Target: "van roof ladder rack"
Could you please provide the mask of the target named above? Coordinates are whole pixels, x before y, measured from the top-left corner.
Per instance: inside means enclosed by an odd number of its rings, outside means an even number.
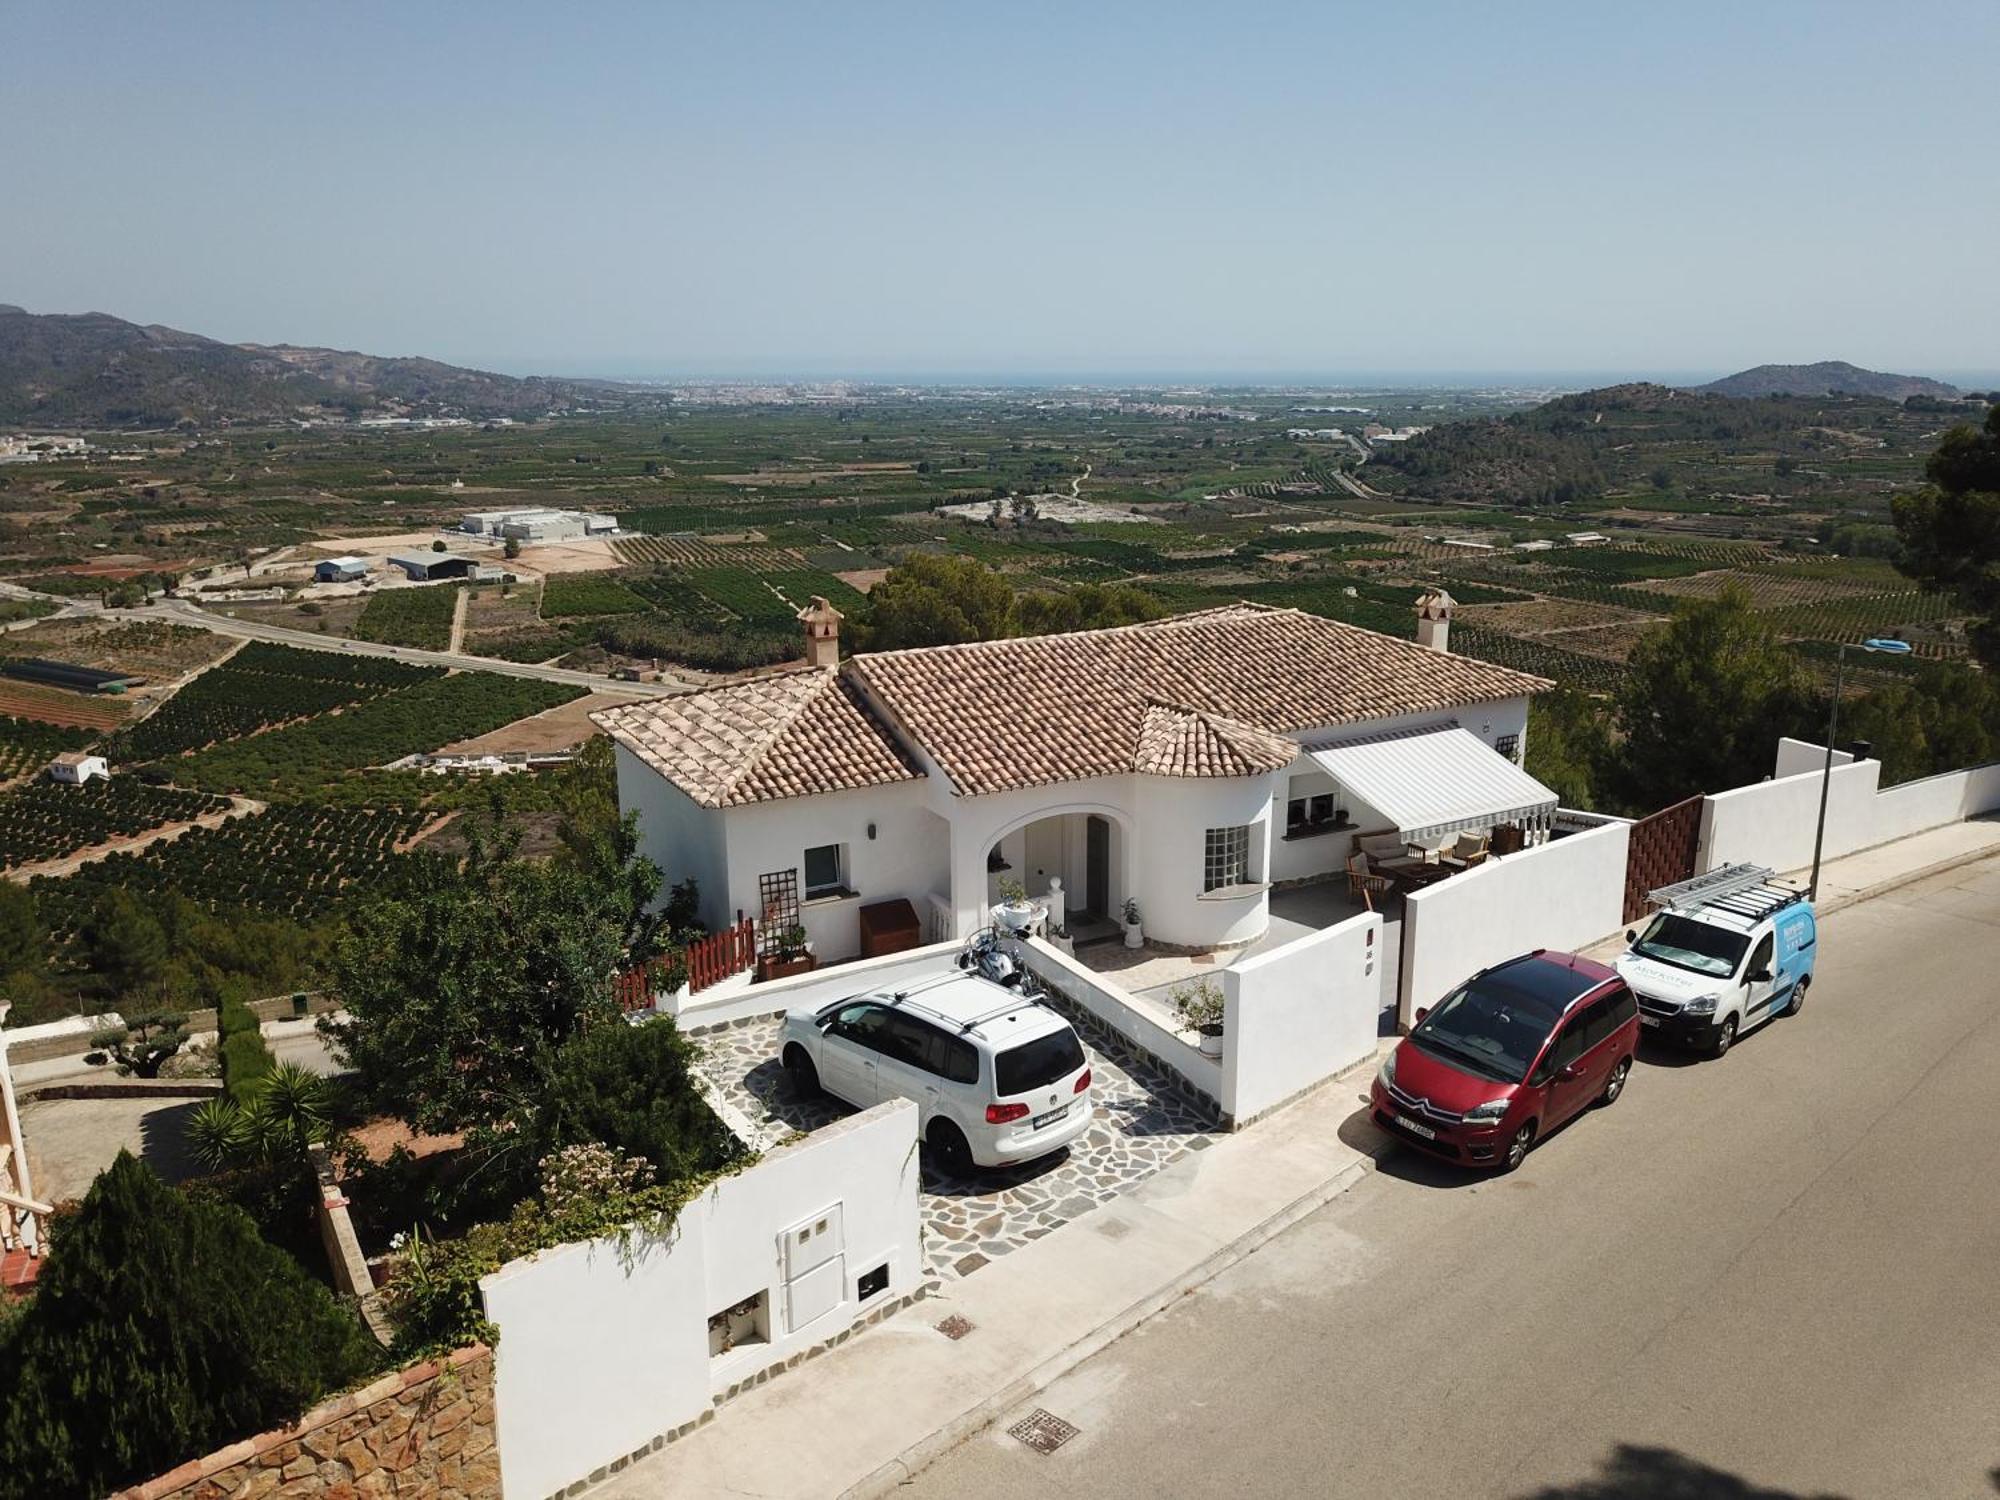
[[[1730,896],[1767,884],[1774,877],[1771,868],[1736,862],[1686,880],[1658,888],[1648,893],[1648,903],[1668,910],[1686,910],[1715,903]]]

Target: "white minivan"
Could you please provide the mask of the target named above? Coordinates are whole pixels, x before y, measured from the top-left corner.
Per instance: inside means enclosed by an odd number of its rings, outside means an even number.
[[[975,974],[952,972],[898,991],[861,994],[811,1011],[789,1011],[784,1020],[781,1059],[797,1090],[807,1098],[821,1089],[859,1108],[901,1096],[920,1106],[920,1137],[944,1171],[1014,1165],[1056,1152],[1087,1131],[1092,1120],[1091,1070],[1076,1032],[1064,1018],[1044,1005]]]

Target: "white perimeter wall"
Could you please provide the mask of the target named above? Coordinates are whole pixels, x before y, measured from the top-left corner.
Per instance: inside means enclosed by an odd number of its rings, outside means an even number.
[[[790,1355],[832,1338],[872,1309],[910,1294],[921,1280],[915,1104],[898,1100],[836,1123],[718,1183],[685,1208],[666,1237],[642,1231],[563,1247],[511,1263],[480,1282],[487,1316],[501,1331],[496,1353],[496,1405],[503,1494],[507,1500],[541,1500],[704,1413],[717,1392]],[[844,1297],[838,1306],[800,1329],[787,1326],[778,1236],[794,1224],[820,1216],[838,1202],[843,1220]],[[710,1358],[707,1318],[762,1291],[769,1296],[771,1338]],[[856,1277],[886,1262],[889,1286],[865,1305],[854,1301]]]
[[[1238,1127],[1372,1054],[1376,1046],[1380,1005],[1383,923],[1380,914],[1368,913],[1241,962],[1220,972],[1226,1007],[1221,1103]]]
[[[666,1007],[683,1030],[798,1009],[815,1009],[851,996],[899,988],[953,968],[962,944],[951,941],[763,983],[753,983],[746,974],[688,997],[671,999]]]
[[[1698,861],[1701,872],[1738,861],[1764,864],[1782,872],[1810,867],[1823,779],[1828,782],[1823,859],[1831,859],[2000,808],[2000,763],[1950,772],[1878,791],[1880,764],[1874,760],[1858,762],[1836,750],[1830,779],[1824,773],[1824,747],[1788,738],[1778,744],[1775,779],[1707,797],[1703,808]]]
[[[1630,825],[1611,824],[1489,861],[1406,898],[1398,1019],[1407,1028],[1416,1007],[1432,1005],[1459,983],[1487,965],[1540,947],[1571,951],[1591,944],[1620,929]]]
[[[1048,988],[1093,1014],[1221,1105],[1223,1090],[1222,1063],[1201,1054],[1197,1045],[1179,1035],[1172,1012],[1160,1001],[1128,992],[1037,937],[1018,947],[1026,964]]]

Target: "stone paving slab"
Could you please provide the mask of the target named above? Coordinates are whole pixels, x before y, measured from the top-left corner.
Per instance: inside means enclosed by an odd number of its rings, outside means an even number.
[[[1170,1077],[1115,1041],[1080,1029],[1092,1069],[1093,1122],[1088,1132],[1063,1151],[1043,1160],[1005,1169],[976,1169],[966,1177],[949,1177],[924,1155],[920,1201],[927,1271],[938,1284],[963,1277],[1110,1201],[1189,1151],[1208,1147],[1219,1128],[1214,1114],[1177,1088]],[[854,1111],[828,1094],[809,1100],[798,1098],[778,1058],[782,1018],[773,1014],[694,1032],[705,1053],[702,1072],[731,1105],[752,1121],[808,1133]]]

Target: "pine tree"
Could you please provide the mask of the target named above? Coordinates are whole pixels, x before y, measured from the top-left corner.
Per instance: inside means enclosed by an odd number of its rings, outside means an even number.
[[[382,1354],[352,1316],[292,1258],[261,1239],[250,1217],[228,1204],[178,1193],[123,1151],[68,1220],[59,1220],[34,1299],[13,1329],[0,1368],[0,1500],[102,1495],[294,1417],[327,1393],[354,1382],[379,1365]]]

